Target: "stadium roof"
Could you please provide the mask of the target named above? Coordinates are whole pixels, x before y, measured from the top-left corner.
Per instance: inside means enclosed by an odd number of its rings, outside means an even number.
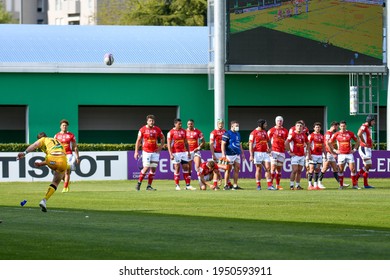
[[[174,72],[197,73],[207,73],[207,68],[209,51],[208,46],[208,27],[136,26],[114,26],[46,25],[24,25],[2,24],[0,28],[0,72],[121,72],[170,73]],[[116,62],[111,66],[106,66],[103,62],[104,53],[112,53]]]

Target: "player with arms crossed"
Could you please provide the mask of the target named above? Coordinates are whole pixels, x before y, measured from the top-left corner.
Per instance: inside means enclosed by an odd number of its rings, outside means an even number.
[[[140,173],[136,188],[137,191],[139,191],[143,180],[146,174],[149,169],[148,180],[148,184],[146,188],[147,191],[152,191],[157,190],[152,187],[152,184],[159,161],[161,151],[165,143],[165,137],[159,127],[155,125],[155,115],[147,115],[146,120],[147,124],[139,129],[137,138],[135,146],[134,159],[138,161],[139,155],[138,150],[142,143],[142,161],[143,167]],[[158,140],[161,140],[159,145]]]
[[[193,164],[194,161],[195,166],[195,170],[199,170],[198,169],[202,161],[201,156],[200,150],[205,146],[205,142],[203,133],[198,129],[194,127],[194,120],[190,119],[187,123],[186,135],[189,148],[191,155],[191,160],[189,163],[189,176],[191,180],[191,176]]]
[[[267,122],[263,119],[259,119],[257,123],[258,127],[250,133],[249,140],[249,145],[250,159],[256,166],[255,178],[257,187],[256,185],[257,190],[261,190],[261,186],[262,166],[265,170],[265,175],[267,182],[267,190],[277,190],[272,186],[272,182],[270,172],[270,161],[269,152],[270,154],[269,140],[266,129],[267,127]]]
[[[348,164],[351,174],[353,189],[360,189],[358,186],[358,179],[356,173],[355,161],[353,155],[356,151],[359,146],[359,140],[356,135],[352,132],[347,130],[346,121],[340,121],[340,130],[332,135],[331,139],[328,143],[328,146],[332,154],[337,155],[339,168],[339,189],[344,189],[343,180],[344,182],[344,172],[345,164]],[[337,143],[338,149],[334,149],[334,144]],[[354,141],[355,143],[353,149],[351,142]]]
[[[37,135],[38,140],[32,144],[23,152],[18,153],[17,159],[21,159],[25,157],[28,153],[33,151],[39,148],[46,154],[45,160],[40,162],[35,162],[34,165],[38,168],[47,165],[53,172],[53,178],[45,196],[39,204],[43,212],[47,212],[46,202],[54,193],[57,189],[58,185],[64,177],[65,173],[70,167],[67,162],[67,159],[65,150],[61,144],[57,139],[47,137],[46,133],[42,132]]]
[[[291,157],[291,161],[292,171],[290,177],[290,190],[294,190],[294,181],[295,183],[296,190],[304,190],[300,185],[301,176],[302,170],[305,165],[305,157],[311,159],[309,143],[307,136],[303,131],[304,124],[300,121],[298,121],[295,126],[295,130],[290,134],[285,142],[285,146],[286,150]]]
[[[213,161],[206,161],[208,162],[203,162],[198,169],[197,173],[201,191],[202,190],[206,190],[208,185],[212,190],[219,190],[218,183],[221,179],[221,175],[218,169],[218,165]],[[212,180],[213,180],[213,184],[207,183]]]
[[[268,136],[271,142],[271,183],[275,177],[276,185],[276,190],[284,190],[280,185],[280,181],[283,164],[285,160],[285,142],[288,136],[288,130],[283,127],[283,117],[277,116],[275,119],[275,126],[268,130]]]
[[[323,162],[323,154],[326,161],[326,152],[324,138],[320,131],[322,126],[320,122],[314,122],[314,132],[310,134],[308,138],[309,142],[311,158],[309,161],[308,178],[309,183],[308,190],[321,190],[318,186],[319,173]],[[313,172],[314,174],[314,186],[312,181],[313,179]]]
[[[366,122],[362,124],[358,131],[357,135],[360,140],[359,154],[363,162],[364,166],[360,170],[358,173],[358,177],[363,176],[364,182],[364,188],[375,188],[368,184],[369,171],[372,165],[372,148],[373,144],[372,137],[372,126],[375,125],[375,118],[371,115],[367,115]]]
[[[61,143],[65,150],[68,163],[70,167],[65,174],[64,179],[64,187],[62,191],[64,193],[71,191],[69,187],[70,181],[70,175],[72,170],[73,172],[76,168],[75,163],[80,164],[79,155],[79,151],[77,145],[76,139],[74,134],[68,131],[69,122],[65,119],[60,121],[60,132],[53,137]],[[73,153],[74,150],[74,155]]]
[[[170,158],[174,163],[174,179],[176,186],[176,190],[181,190],[179,183],[180,175],[180,165],[182,166],[182,170],[184,179],[186,184],[186,190],[197,190],[189,184],[191,180],[189,176],[189,161],[191,160],[191,156],[186,136],[186,131],[182,127],[182,120],[178,118],[174,120],[174,127],[168,132],[167,137],[167,144]]]

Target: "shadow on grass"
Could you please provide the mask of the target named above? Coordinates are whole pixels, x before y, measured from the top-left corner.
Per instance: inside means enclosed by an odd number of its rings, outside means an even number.
[[[57,259],[81,260],[85,259],[94,260],[220,260],[228,259],[247,260],[280,260],[291,259],[295,260],[378,259],[390,259],[390,228],[357,227],[333,224],[287,222],[205,217],[178,215],[169,215],[150,213],[146,211],[126,211],[112,212],[58,209],[53,209],[46,213],[42,213],[36,208],[0,207],[1,212],[0,237],[1,246],[0,259],[42,260]]]

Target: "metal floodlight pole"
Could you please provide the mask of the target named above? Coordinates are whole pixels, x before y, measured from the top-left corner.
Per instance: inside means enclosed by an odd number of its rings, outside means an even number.
[[[214,116],[215,120],[214,124],[216,125],[217,119],[225,119],[225,0],[214,0],[214,30],[215,34],[214,39]]]

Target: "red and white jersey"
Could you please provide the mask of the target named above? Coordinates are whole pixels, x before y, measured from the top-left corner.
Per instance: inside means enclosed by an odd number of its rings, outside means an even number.
[[[303,126],[302,129],[302,133],[304,133],[307,137],[309,134],[309,129],[305,126]],[[289,135],[292,134],[293,131],[294,133],[295,129],[295,125],[293,126],[289,129]]]
[[[294,131],[290,134],[289,135],[287,141],[289,142],[290,146],[290,150],[297,156],[304,156],[305,154],[305,147],[307,142],[308,144],[308,140],[307,135],[302,132],[300,134]]]
[[[186,132],[187,131],[182,128],[177,130],[177,129],[174,128],[170,130],[167,135],[167,140],[170,141],[171,149],[172,153],[185,152],[187,151],[185,146]]]
[[[186,135],[187,141],[189,145],[189,148],[191,152],[199,146],[199,140],[203,139],[204,137],[203,133],[198,129],[194,128],[195,129],[191,130],[187,128],[186,131]]]
[[[76,144],[76,139],[74,134],[70,132],[64,132],[66,133],[59,132],[53,137],[56,139],[61,143],[65,150],[66,154],[72,154],[73,145]]]
[[[324,144],[326,149],[327,150],[325,151],[330,153],[331,152],[328,147],[327,144],[331,139],[331,138],[334,133],[334,132],[328,130],[328,132],[327,130],[324,136]],[[333,146],[335,146],[334,143]]]
[[[268,136],[271,142],[271,147],[272,151],[284,153],[285,151],[285,140],[287,139],[288,135],[288,131],[286,128],[282,127],[279,128],[275,126],[269,130],[268,131]]]
[[[267,152],[268,150],[268,145],[269,139],[266,131],[265,130],[261,130],[255,129],[250,133],[249,140],[249,145],[252,145],[254,153],[255,152]]]
[[[224,129],[214,129],[210,134],[210,144],[213,145],[214,149],[214,152],[219,153],[221,153],[222,152],[221,147],[222,139],[222,135],[227,131]]]
[[[142,140],[142,150],[148,153],[152,153],[157,151],[158,147],[158,139],[160,139],[164,136],[160,128],[156,126],[154,126],[151,128],[146,125],[139,129],[138,135]]]
[[[325,136],[320,133],[314,133],[314,132],[309,135],[308,139],[310,146],[310,150],[312,155],[322,155],[325,143],[324,140]]]
[[[368,148],[372,148],[373,144],[372,137],[372,128],[365,123],[363,123],[360,128],[359,131],[362,131],[362,136],[364,140],[365,144],[362,142],[361,141],[360,146],[364,146]]]
[[[333,134],[332,138],[331,136],[331,141],[332,143],[336,141],[337,143],[338,149],[340,154],[350,154],[352,150],[352,147],[351,140],[357,141],[357,139],[356,135],[352,132],[347,130],[343,132],[339,131]]]
[[[215,164],[213,169],[211,169],[207,166],[207,162],[203,162],[200,166],[198,170],[198,177],[199,175],[203,175],[205,176],[209,174],[213,173],[214,170],[218,170],[219,168],[217,164]]]

